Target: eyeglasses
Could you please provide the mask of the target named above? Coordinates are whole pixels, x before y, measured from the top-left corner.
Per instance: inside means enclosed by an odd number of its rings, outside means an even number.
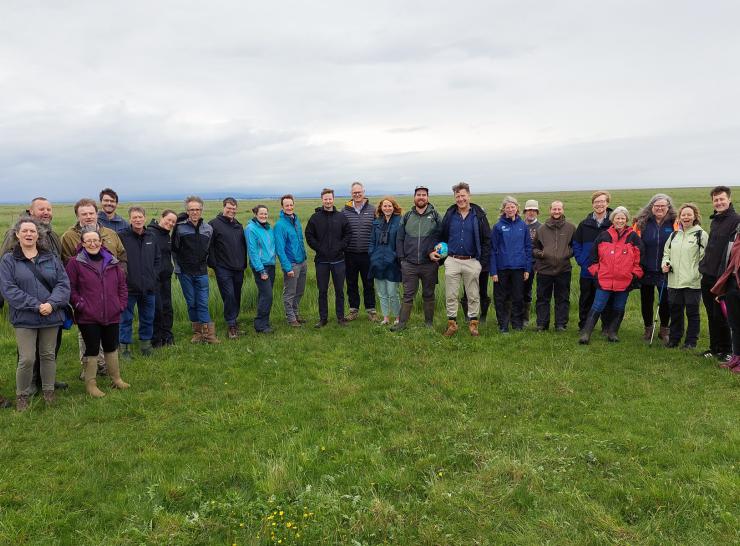
[[[81,241],[84,245],[97,246],[101,244],[101,241],[99,240],[89,240],[85,241]]]
[[[194,208],[190,209],[187,209],[187,212],[200,212],[203,210],[200,208]]]
[[[667,208],[667,205],[659,205],[655,204],[651,207],[654,208],[659,209],[663,209]]]

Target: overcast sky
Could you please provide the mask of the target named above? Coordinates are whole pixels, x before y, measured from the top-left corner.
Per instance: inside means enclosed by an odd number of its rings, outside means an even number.
[[[370,192],[408,192],[419,182],[445,193],[455,181],[468,180],[474,192],[734,184],[740,172],[740,2],[732,1],[457,1],[268,2],[232,1],[0,1],[0,201],[25,200],[40,193],[61,201],[94,194],[105,185],[117,188],[123,200],[189,193],[313,193],[326,185],[347,191],[352,180],[362,180]]]

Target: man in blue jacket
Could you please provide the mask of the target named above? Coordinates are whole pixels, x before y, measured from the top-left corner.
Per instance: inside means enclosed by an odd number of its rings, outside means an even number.
[[[112,188],[105,188],[99,193],[100,207],[101,209],[98,213],[98,220],[99,224],[118,233],[125,231],[130,226],[126,220],[116,213],[119,201],[118,195]]]
[[[488,259],[490,242],[487,219],[483,210],[470,202],[470,189],[468,183],[462,182],[452,187],[456,203],[449,207],[443,219],[441,240],[448,244],[448,256],[445,261],[445,286],[447,315],[448,321],[444,336],[449,337],[457,332],[458,297],[461,280],[464,285],[468,300],[468,308],[469,330],[472,336],[478,336],[480,304],[479,277],[482,270],[482,263]]]
[[[299,305],[304,293],[307,275],[307,254],[305,248],[300,220],[294,210],[295,206],[294,199],[290,193],[281,197],[281,209],[280,216],[274,227],[274,232],[276,251],[280,261],[283,272],[283,300],[286,317],[288,324],[293,327],[301,327],[306,321],[300,316]]]

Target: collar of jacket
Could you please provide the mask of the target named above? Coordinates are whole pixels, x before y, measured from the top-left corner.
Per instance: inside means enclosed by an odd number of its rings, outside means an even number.
[[[344,204],[346,209],[356,211],[353,200],[350,200]],[[360,210],[360,211],[364,211],[364,210],[369,204],[369,199],[365,197],[363,205]]]
[[[270,229],[270,225],[267,221],[264,225],[255,217],[251,218],[251,222],[255,223],[258,227],[268,230]]]
[[[618,241],[623,238],[626,239],[628,235],[634,231],[631,226],[625,226],[621,235],[617,232],[616,228],[611,224],[607,230],[612,238],[613,241]]]
[[[714,211],[712,215],[710,215],[710,219],[714,219],[716,218],[721,219],[727,216],[731,213],[734,214],[735,212],[734,207],[732,203],[731,202],[729,206],[725,211],[719,212]]]
[[[553,219],[551,216],[545,223],[545,225],[552,229],[559,228],[563,227],[566,223],[566,219],[565,215],[563,215],[558,219]]]
[[[101,245],[100,252],[103,256],[103,263],[105,268],[109,264],[116,264],[120,261],[108,251],[106,247]],[[82,248],[78,247],[78,251],[75,258],[78,262],[89,264],[90,260],[88,256],[86,251]]]
[[[237,218],[230,219],[224,216],[223,213],[218,213],[215,219],[219,220],[228,225],[233,227],[237,227],[241,228],[241,225]]]
[[[153,218],[147,226],[147,229],[152,228],[156,229],[164,233],[170,233],[170,231],[166,229],[159,225],[159,223],[154,219]]]
[[[511,224],[515,223],[519,220],[521,220],[521,218],[517,213],[514,218],[508,218],[505,214],[501,214],[500,219],[501,220]]]
[[[279,214],[280,218],[283,218],[293,223],[294,223],[299,220],[298,219],[298,215],[294,212],[292,216],[286,214],[282,209]]]
[[[315,209],[315,212],[323,212],[329,214],[335,213],[338,212],[335,206],[333,206],[331,210],[326,211],[323,207],[324,206],[320,206]]]

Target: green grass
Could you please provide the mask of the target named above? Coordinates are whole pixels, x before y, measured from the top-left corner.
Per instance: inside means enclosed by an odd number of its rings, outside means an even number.
[[[50,410],[37,399],[27,413],[0,412],[0,544],[272,544],[510,544],[732,544],[740,542],[740,429],[737,422],[740,380],[695,355],[643,344],[638,298],[631,296],[620,344],[608,344],[597,335],[589,347],[576,345],[576,307],[572,306],[570,332],[498,334],[491,322],[477,340],[462,332],[450,340],[443,338],[443,289],[438,287],[436,333],[421,327],[420,309],[415,309],[411,328],[399,335],[359,320],[344,329],[334,326],[297,332],[284,325],[278,281],[273,316],[276,335],[260,338],[252,332],[240,340],[215,346],[190,346],[180,289],[175,281],[177,345],[125,366],[124,377],[132,387],[97,400],[87,398],[78,380],[75,332],[66,333],[57,375],[71,384]],[[15,345],[11,329],[5,320],[0,321],[0,391],[7,396],[13,392]],[[577,223],[590,208],[584,192],[564,194],[567,216]],[[710,211],[705,188],[669,191],[678,201],[695,200],[705,214]],[[616,192],[612,202],[637,209],[653,191]],[[253,315],[256,289],[248,275],[242,309],[245,324]],[[310,320],[318,317],[312,266],[304,309]],[[57,207],[55,225],[71,224],[70,207]],[[501,196],[476,196],[476,201],[493,211]],[[211,311],[220,318],[221,309],[214,282]],[[4,206],[0,219],[8,224],[18,211]],[[314,203],[301,202],[298,210],[305,222]],[[433,200],[442,209],[452,198],[435,196]],[[542,208],[555,195],[537,194]],[[217,204],[208,203],[206,218],[218,212]]]

